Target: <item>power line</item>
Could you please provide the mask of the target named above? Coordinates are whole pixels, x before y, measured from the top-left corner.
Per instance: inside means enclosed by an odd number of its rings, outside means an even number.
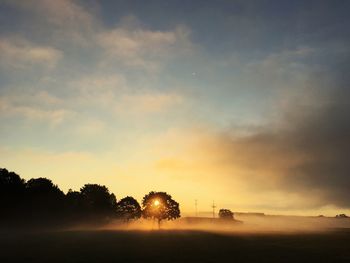
[[[213,218],[215,218],[215,210],[216,206],[214,202],[214,199],[213,202],[212,206],[213,212]]]

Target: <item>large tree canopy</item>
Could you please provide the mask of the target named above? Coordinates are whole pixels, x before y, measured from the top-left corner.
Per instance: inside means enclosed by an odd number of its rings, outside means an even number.
[[[52,181],[46,178],[39,178],[35,179],[31,179],[26,183],[25,198],[25,209],[28,217],[32,220],[38,221],[48,220],[48,218],[57,219],[55,215],[61,215],[64,208],[64,202],[65,196],[63,192],[58,188],[58,186],[53,184]]]
[[[54,185],[52,181],[46,178],[38,178],[34,179],[30,179],[26,184],[26,192],[31,195],[36,195],[43,196],[41,195],[50,196],[63,196],[64,194],[58,187],[57,185]]]
[[[12,215],[16,214],[16,216],[20,216],[21,211],[20,206],[23,204],[25,187],[25,180],[21,179],[19,175],[13,172],[10,172],[6,169],[0,169],[0,217],[7,220]]]
[[[0,168],[0,194],[11,193],[15,193],[23,191],[25,186],[25,180],[20,178],[20,176],[14,172],[10,172],[6,169],[2,168]]]
[[[110,194],[108,189],[106,186],[102,186],[97,184],[85,184],[80,190],[82,206],[87,213],[94,216],[98,214],[100,215],[111,216],[115,213],[116,207],[116,198],[114,194]]]
[[[172,199],[171,195],[170,195],[165,192],[153,192],[153,191],[146,195],[145,195],[142,201],[142,205],[143,209],[142,213],[144,218],[150,218],[157,219],[159,225],[162,220],[173,220],[180,217],[179,203]]]

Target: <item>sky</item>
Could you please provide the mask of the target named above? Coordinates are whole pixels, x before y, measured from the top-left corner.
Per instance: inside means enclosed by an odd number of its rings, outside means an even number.
[[[350,213],[350,90],[350,29],[350,1],[273,1],[269,0],[253,1],[234,0],[230,1],[163,1],[31,0],[0,0],[0,166],[16,172],[26,179],[41,177],[48,177],[63,190],[78,190],[86,183],[104,184],[120,199],[130,194],[139,200],[150,191],[167,191],[178,201],[183,214],[194,214],[197,199],[199,212],[210,211],[213,199],[218,208],[227,208],[233,211],[263,212],[272,214],[329,215],[344,212]]]

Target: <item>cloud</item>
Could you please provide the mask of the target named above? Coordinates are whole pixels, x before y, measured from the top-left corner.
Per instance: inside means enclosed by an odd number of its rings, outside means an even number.
[[[240,137],[236,138],[228,135],[222,135],[218,140],[224,150],[225,164],[231,163],[241,169],[249,172],[252,176],[246,180],[258,190],[268,190],[279,189],[285,192],[298,193],[307,199],[318,197],[315,206],[334,205],[341,207],[350,207],[349,194],[350,178],[348,174],[350,167],[346,159],[350,152],[350,140],[349,136],[350,120],[344,113],[349,110],[348,106],[329,105],[320,111],[304,107],[299,109],[296,118],[286,117],[290,123],[287,127],[283,126],[276,129],[270,129],[266,127],[262,131],[247,137]],[[314,111],[306,116],[303,111]]]
[[[4,0],[4,5],[14,12],[20,19],[13,21],[9,18],[14,24],[8,34],[3,34],[0,39],[0,66],[3,84],[0,88],[0,119],[12,121],[8,125],[14,127],[19,124],[32,122],[33,126],[45,124],[50,127],[61,128],[74,135],[91,136],[102,134],[107,126],[112,129],[116,126],[126,126],[127,118],[134,118],[138,122],[142,118],[161,113],[167,113],[183,102],[183,97],[175,91],[160,90],[159,85],[160,79],[159,70],[171,59],[192,50],[193,45],[190,39],[190,30],[185,26],[177,25],[168,29],[149,28],[130,16],[122,18],[116,25],[112,26],[103,23],[97,9],[88,8],[89,4],[71,0],[52,1],[48,0],[8,1]],[[14,68],[22,70],[20,76]]]
[[[127,66],[147,69],[151,71],[157,70],[159,67],[159,61],[165,60],[174,56],[174,55],[185,54],[193,49],[193,45],[189,38],[190,33],[189,29],[183,26],[177,26],[174,30],[166,31],[152,30],[140,27],[141,26],[126,26],[124,23],[111,30],[107,30],[98,34],[98,43],[105,51],[107,57],[111,57]]]
[[[114,107],[115,102],[116,98],[129,89],[127,81],[123,75],[119,74],[101,74],[97,73],[92,75],[83,75],[78,78],[67,83],[67,85],[71,90],[72,94],[71,99],[80,106],[92,106],[106,108],[110,110]]]
[[[99,135],[104,131],[106,127],[106,123],[103,122],[103,121],[95,119],[89,119],[91,120],[82,121],[79,123],[75,129],[75,131],[76,135],[81,136],[91,137],[92,136]]]
[[[350,93],[349,86],[349,53],[329,50],[306,50],[287,51],[270,56],[254,64],[252,76],[258,84],[261,76],[261,85],[255,85],[256,90],[260,88],[266,93],[273,95],[271,102],[273,112],[266,121],[254,126],[246,126],[234,123],[228,128],[223,129],[209,125],[185,132],[166,136],[159,142],[152,142],[155,146],[152,153],[159,157],[154,163],[155,168],[161,172],[168,173],[181,178],[186,177],[203,184],[209,178],[215,178],[214,185],[220,185],[224,194],[226,187],[230,187],[232,195],[243,196],[241,200],[260,209],[319,209],[326,207],[350,208],[350,165],[347,159],[350,153],[350,104],[348,100]],[[329,58],[325,64],[307,65],[303,68],[300,59],[310,58],[315,53],[319,56],[328,52]]]
[[[76,92],[75,96],[71,96],[70,101],[71,104],[77,104],[80,106],[84,106],[95,107],[113,114],[119,117],[126,116],[143,116],[155,113],[165,112],[175,106],[184,102],[182,95],[175,92],[163,92],[144,87],[144,86],[140,89],[132,85],[123,75],[113,74],[94,74],[96,75],[84,76],[72,81],[68,84],[70,88]]]
[[[26,106],[15,106],[4,103],[3,102],[1,109],[1,111],[5,111],[7,116],[19,116],[23,117],[32,121],[43,121],[48,122],[51,126],[55,126],[62,123],[62,122],[70,116],[72,116],[73,113],[69,111],[64,109],[46,110],[45,110],[38,108]]]
[[[24,39],[20,38],[0,38],[0,64],[5,67],[15,68],[20,69],[24,69],[33,66],[39,66],[47,68],[52,68],[56,66],[57,62],[61,59],[63,55],[62,51],[48,46],[44,46],[36,45]]]
[[[224,167],[232,171],[232,179],[244,180],[253,191],[263,192],[269,196],[269,192],[278,191],[286,195],[291,194],[298,195],[303,202],[293,205],[298,207],[315,208],[330,205],[346,208],[350,208],[350,178],[349,174],[350,165],[347,159],[350,154],[350,105],[347,99],[350,95],[348,85],[349,57],[345,55],[338,64],[330,60],[323,67],[323,71],[318,68],[313,72],[308,71],[303,82],[291,82],[285,83],[292,88],[286,92],[279,92],[277,98],[284,102],[275,101],[277,114],[275,119],[264,124],[245,134],[240,132],[239,126],[220,133],[215,133],[209,136],[210,140],[203,140],[201,148],[208,149],[216,154],[212,157],[213,166]],[[293,83],[302,84],[293,90]],[[294,72],[290,72],[292,77]]]
[[[190,29],[183,25],[178,25],[171,30],[154,30],[145,27],[132,15],[121,18],[119,23],[112,28],[105,27],[100,19],[99,14],[76,1],[70,0],[51,1],[49,0],[38,0],[16,1],[6,1],[7,4],[12,5],[25,11],[29,24],[41,29],[39,33],[40,38],[54,43],[59,46],[71,47],[76,46],[90,49],[90,53],[96,54],[99,58],[98,61],[100,65],[110,65],[123,63],[123,66],[127,66],[146,69],[151,72],[156,71],[160,68],[163,61],[175,55],[187,53],[192,50],[194,46],[190,39]],[[99,10],[97,4],[95,10]]]
[[[76,114],[70,110],[65,108],[62,100],[50,94],[46,91],[41,91],[33,94],[16,94],[12,95],[0,96],[0,115],[11,118],[15,117],[19,117],[23,118],[27,120],[43,122],[47,122],[50,126],[54,127],[60,124],[65,120],[74,116]]]
[[[71,0],[61,0],[57,1],[43,0],[29,0],[25,1],[16,0],[12,1],[6,1],[9,5],[13,5],[18,8],[25,10],[31,25],[35,25],[36,27],[40,27],[42,31],[46,34],[46,37],[50,36],[57,42],[67,42],[67,41],[81,45],[85,45],[89,42],[85,41],[89,39],[98,26],[98,22],[93,14],[81,5],[77,4],[77,1]]]
[[[162,94],[158,93],[154,94],[148,93],[134,95],[136,94],[131,95],[129,94],[123,95],[120,99],[116,104],[116,108],[115,109],[118,114],[125,115],[135,115],[135,114],[144,116],[146,114],[161,112],[166,112],[170,108],[179,104],[183,101],[182,97],[176,94]]]

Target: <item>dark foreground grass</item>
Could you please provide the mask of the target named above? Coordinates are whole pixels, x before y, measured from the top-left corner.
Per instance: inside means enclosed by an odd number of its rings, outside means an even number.
[[[350,262],[350,231],[342,229],[325,233],[301,234],[236,234],[229,235],[194,231],[76,231],[13,234],[8,232],[1,233],[0,240],[0,263],[13,262],[310,262]]]

